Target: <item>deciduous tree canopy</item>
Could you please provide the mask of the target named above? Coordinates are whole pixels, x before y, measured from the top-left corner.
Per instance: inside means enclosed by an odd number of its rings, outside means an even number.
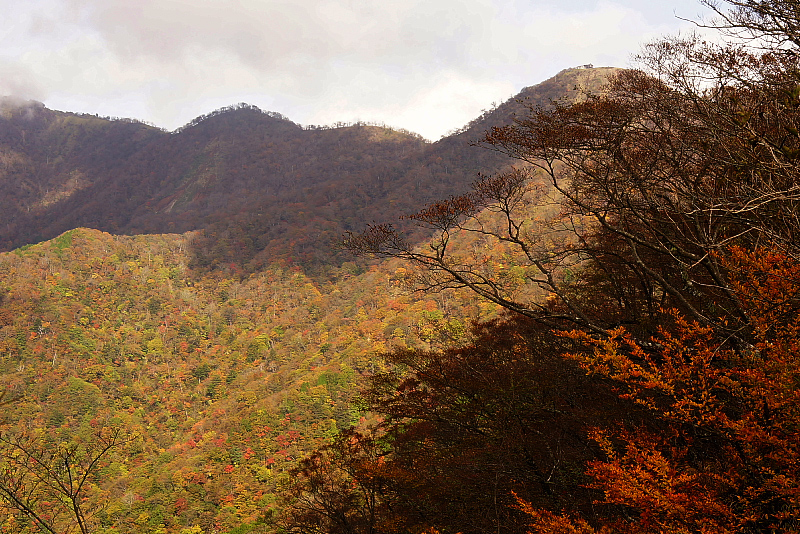
[[[480,179],[469,193],[433,204],[409,218],[436,232],[428,247],[414,247],[389,225],[377,225],[347,240],[352,249],[409,259],[421,267],[420,283],[428,289],[467,288],[548,328],[549,336],[570,338],[578,347],[566,351],[551,343],[548,349],[576,361],[596,380],[612,379],[620,397],[643,408],[643,418],[611,423],[586,420],[584,430],[600,450],[586,465],[589,487],[602,493],[591,513],[553,502],[546,503],[513,488],[517,509],[529,515],[532,532],[797,532],[800,513],[798,380],[800,197],[797,160],[800,155],[800,3],[793,1],[706,1],[719,15],[701,25],[719,30],[722,40],[714,43],[695,37],[665,39],[647,46],[638,58],[640,68],[618,73],[601,93],[587,93],[582,101],[535,108],[513,125],[493,128],[483,140],[487,147],[515,157],[519,163],[511,172]],[[412,369],[408,379],[372,402],[378,411],[395,418],[394,407],[418,396],[429,414],[409,413],[395,452],[402,457],[408,439],[421,445],[451,424],[428,398],[443,398],[458,381],[452,380],[419,386],[419,369],[431,368],[448,377],[438,354],[402,363]],[[484,414],[465,410],[459,424],[472,429],[486,419]],[[487,387],[481,405],[491,407],[506,395]],[[437,430],[418,438],[412,432],[424,421]],[[522,420],[533,412],[525,403],[511,413]],[[491,362],[494,351],[481,344],[480,359]],[[515,376],[528,386],[535,381],[517,369]],[[461,399],[447,405],[465,409],[471,404]],[[515,473],[526,470],[518,460]],[[487,451],[494,443],[484,436]],[[605,403],[606,417],[614,411]]]

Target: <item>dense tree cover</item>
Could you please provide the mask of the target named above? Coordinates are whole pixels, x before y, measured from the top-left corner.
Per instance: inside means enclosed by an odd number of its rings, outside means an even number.
[[[0,530],[18,533],[45,529],[108,532],[264,529],[296,460],[366,415],[354,395],[362,376],[383,372],[386,364],[374,355],[395,348],[429,350],[468,338],[470,320],[494,315],[497,306],[446,294],[410,295],[404,290],[411,271],[392,262],[368,269],[350,262],[329,264],[334,255],[318,245],[361,223],[369,210],[400,214],[421,199],[436,198],[479,168],[495,167],[505,159],[477,149],[467,158],[463,152],[479,123],[431,147],[410,134],[362,124],[338,128],[302,130],[285,118],[245,106],[218,111],[173,135],[137,122],[58,113],[35,104],[3,106],[0,126],[5,226],[3,237],[13,244],[19,231],[37,238],[85,221],[102,228],[139,232],[152,228],[186,229],[205,217],[206,231],[177,235],[117,237],[91,230],[71,230],[43,244],[26,246],[0,256],[0,394],[4,497]],[[565,70],[540,93],[530,87],[524,93],[536,102],[559,94],[584,74]],[[326,262],[326,281],[308,279],[295,265],[318,256]],[[509,116],[517,104],[511,101],[480,118],[481,129]],[[111,431],[131,438],[106,449],[102,439]],[[64,473],[84,480],[78,488],[59,484]],[[129,203],[148,200],[141,215]],[[135,225],[113,217],[134,217]]]
[[[75,227],[90,227],[117,234],[172,233],[200,230],[191,247],[193,267],[211,270],[232,264],[250,274],[279,260],[322,271],[354,258],[335,246],[343,232],[360,228],[364,222],[413,211],[438,198],[464,190],[478,172],[493,172],[508,164],[508,157],[471,146],[488,127],[506,123],[523,105],[512,99],[481,117],[460,133],[432,144],[408,132],[363,123],[329,128],[302,128],[279,114],[244,105],[232,106],[204,116],[172,134],[140,123],[52,111],[37,103],[0,106],[0,251],[52,238]],[[540,103],[574,93],[575,84],[599,84],[607,69],[565,71],[541,85],[524,89],[518,97]]]
[[[440,351],[404,349],[387,354],[392,368],[371,378],[363,396],[371,408],[383,417],[378,427],[346,433],[295,470],[301,481],[289,499],[285,522],[291,532],[412,532],[431,527],[443,532],[523,532],[529,519],[517,504],[517,497],[549,509],[579,511],[593,516],[598,512],[592,502],[601,495],[585,486],[590,480],[583,474],[585,462],[595,458],[600,450],[584,436],[587,425],[607,426],[615,421],[640,422],[644,413],[631,402],[618,399],[607,383],[588,378],[577,365],[562,358],[560,353],[575,346],[570,340],[553,337],[548,330],[527,319],[511,318],[476,325],[470,343]],[[374,495],[365,494],[366,485]]]
[[[486,133],[486,146],[518,158],[520,165],[512,171],[478,180],[470,193],[436,203],[409,218],[437,232],[428,247],[417,247],[390,225],[376,225],[347,240],[352,249],[408,259],[423,268],[422,284],[431,289],[466,288],[534,322],[546,345],[530,346],[538,336],[515,324],[485,326],[506,342],[519,332],[522,340],[513,360],[521,366],[502,389],[493,387],[501,368],[496,347],[479,336],[473,345],[443,352],[395,351],[388,356],[400,375],[394,382],[380,378],[367,389],[371,407],[387,418],[384,462],[370,472],[382,475],[385,505],[382,525],[406,521],[397,531],[590,533],[595,532],[797,532],[800,502],[798,383],[799,207],[797,158],[800,152],[799,4],[794,1],[731,1],[709,4],[720,17],[704,23],[731,39],[718,45],[695,37],[666,39],[646,47],[639,58],[641,69],[617,73],[602,93],[588,94],[582,101],[532,109],[528,117]],[[620,406],[602,399],[597,407],[601,415],[570,428],[585,438],[581,473],[587,478],[575,484],[590,494],[579,503],[542,499],[523,456],[503,455],[508,449],[487,422],[498,418],[506,439],[519,433],[513,422],[536,416],[536,407],[523,401],[506,416],[494,407],[543,383],[542,377],[525,374],[559,356],[578,364],[588,373],[587,383],[637,407],[636,417],[620,417]],[[447,361],[459,350],[473,351],[492,371],[462,359],[454,375]],[[499,499],[488,503],[490,475],[510,472]],[[568,424],[570,411],[558,410],[544,426]],[[494,243],[504,243],[507,251],[502,260],[488,253]],[[462,468],[492,466],[469,481]],[[538,441],[527,435],[513,449],[517,454]],[[540,451],[562,443],[552,435],[547,435]],[[457,379],[464,369],[479,371],[468,382]],[[457,247],[465,235],[481,246]],[[323,532],[367,532],[363,529],[341,530],[328,525]],[[543,463],[549,456],[538,451],[533,457]],[[359,481],[366,476],[356,471],[348,476]],[[538,287],[545,297],[529,299]],[[312,531],[324,521],[302,525]],[[452,473],[456,481],[451,487],[444,479]],[[479,460],[484,453],[494,464]]]
[[[492,311],[484,306],[444,296],[409,295],[404,286],[403,270],[361,270],[352,263],[342,265],[325,285],[312,280],[296,268],[273,268],[248,277],[193,273],[188,267],[191,235],[116,237],[93,230],[77,229],[51,241],[0,255],[0,386],[4,401],[0,432],[0,488],[28,489],[30,512],[60,501],[58,477],[34,485],[39,473],[64,474],[50,464],[69,458],[86,483],[61,495],[80,502],[87,532],[177,532],[196,527],[206,532],[261,529],[297,460],[368,414],[353,399],[360,376],[384,368],[376,354],[394,347],[433,348],[463,335],[470,319]],[[1,496],[0,532],[36,532],[35,519]],[[92,457],[108,432],[122,432],[126,443]],[[73,513],[44,516],[60,532],[67,532]],[[23,472],[25,457],[38,461],[42,470]],[[98,459],[88,471],[84,459]]]
[[[800,531],[799,339],[800,277],[797,159],[800,154],[800,38],[797,1],[727,0],[709,24],[734,41],[719,45],[691,37],[661,40],[642,51],[640,70],[617,72],[602,91],[530,110],[529,116],[487,132],[485,145],[519,161],[518,167],[476,181],[472,191],[435,203],[407,218],[435,236],[422,248],[390,225],[378,225],[348,239],[351,249],[411,260],[413,267],[391,262],[363,273],[355,263],[340,264],[324,287],[295,269],[274,267],[247,277],[236,265],[192,277],[186,267],[193,238],[209,252],[202,264],[219,264],[231,244],[248,246],[234,224],[217,245],[196,235],[116,238],[88,230],[68,233],[49,243],[7,253],[0,263],[0,361],[7,398],[17,398],[0,428],[8,448],[1,481],[13,481],[21,443],[66,443],[65,451],[88,451],[107,428],[122,428],[137,438],[105,454],[86,480],[87,521],[96,532],[276,531],[302,533],[473,533],[494,532],[605,533],[767,533]],[[6,498],[2,528],[16,532],[37,529],[36,518]],[[463,287],[511,314],[484,322],[480,306],[447,291]],[[232,116],[222,112],[181,133],[201,137]],[[438,291],[414,300],[397,289],[408,278]],[[220,161],[202,160],[208,180]]]

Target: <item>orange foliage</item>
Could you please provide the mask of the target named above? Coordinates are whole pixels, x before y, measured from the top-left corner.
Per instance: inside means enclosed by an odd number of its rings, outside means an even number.
[[[572,355],[587,371],[611,378],[620,385],[621,395],[642,404],[660,420],[656,428],[619,428],[615,431],[593,430],[592,437],[604,451],[606,460],[590,462],[588,470],[595,488],[603,490],[603,501],[625,512],[606,520],[615,532],[688,532],[719,533],[751,531],[770,532],[797,531],[800,502],[800,389],[800,360],[796,357],[800,348],[800,263],[782,251],[760,249],[751,251],[736,247],[724,258],[736,295],[746,312],[750,331],[742,334],[748,344],[732,343],[706,328],[675,313],[675,326],[669,331],[664,327],[650,346],[642,347],[623,329],[616,329],[609,338],[593,338],[584,333],[569,333],[572,338],[582,340],[590,350]],[[583,523],[527,508],[537,532],[592,532]]]

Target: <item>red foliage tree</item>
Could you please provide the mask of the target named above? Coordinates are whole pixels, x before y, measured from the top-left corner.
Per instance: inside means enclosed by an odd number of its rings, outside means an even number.
[[[656,433],[637,426],[612,430],[594,429],[592,436],[604,451],[607,459],[590,462],[588,473],[594,480],[592,486],[604,492],[603,502],[625,507],[627,514],[599,522],[617,532],[796,532],[800,527],[800,436],[796,430],[800,417],[800,363],[796,357],[800,348],[800,263],[779,251],[733,249],[724,262],[731,272],[732,286],[751,322],[754,344],[742,351],[719,337],[711,328],[677,315],[673,331],[664,330],[654,340],[659,349],[647,352],[623,329],[602,340],[577,331],[570,335],[585,342],[591,350],[573,355],[588,371],[609,377],[619,383],[624,396],[637,402],[664,422]],[[558,528],[590,529],[584,524],[528,507],[536,532],[559,532]]]

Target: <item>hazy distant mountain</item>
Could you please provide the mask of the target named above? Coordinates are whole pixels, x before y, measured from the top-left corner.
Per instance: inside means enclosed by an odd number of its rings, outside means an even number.
[[[436,199],[462,192],[480,172],[492,173],[509,163],[503,155],[471,145],[489,127],[508,123],[527,109],[526,105],[546,105],[551,99],[573,98],[576,86],[598,87],[611,69],[567,69],[548,81],[524,89],[518,96],[483,114],[461,130],[432,144],[412,133],[363,124],[307,129],[276,113],[265,112],[247,105],[232,106],[199,118],[173,133],[132,120],[104,118],[50,110],[37,102],[0,101],[0,251],[44,240],[76,227],[90,227],[118,234],[201,232],[195,240],[197,265],[233,262],[250,268],[279,260],[318,264],[341,260],[329,245],[348,230],[359,230],[366,222],[391,220]]]

